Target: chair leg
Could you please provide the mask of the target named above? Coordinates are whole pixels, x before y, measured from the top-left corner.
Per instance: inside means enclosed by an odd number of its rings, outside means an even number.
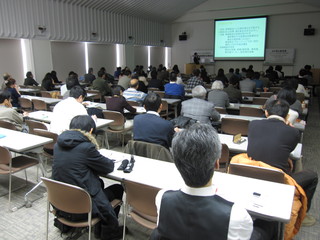
[[[49,226],[49,218],[50,204],[48,200],[47,201],[47,209],[46,224],[46,240],[48,240],[48,232],[49,228],[48,230]]]
[[[11,195],[12,181],[11,165],[11,163],[10,161],[10,166],[9,181],[9,205],[8,208],[10,212],[11,209]]]
[[[123,240],[125,240],[126,230],[125,232],[126,227],[126,223],[127,211],[127,200],[126,200],[124,205],[123,208],[123,219],[124,217],[123,222]]]
[[[105,132],[105,146],[107,146],[107,149],[110,149],[108,138],[108,134],[106,130]]]

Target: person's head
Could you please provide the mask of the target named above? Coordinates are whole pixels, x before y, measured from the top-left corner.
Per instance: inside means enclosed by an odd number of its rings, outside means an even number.
[[[223,90],[224,87],[222,81],[216,80],[215,80],[212,85],[211,89],[219,90]]]
[[[218,70],[217,76],[224,76],[224,70],[221,68],[219,69]]]
[[[11,102],[11,93],[9,91],[5,90],[4,91],[0,91],[0,104],[3,105],[7,106],[8,107],[12,107]]]
[[[86,96],[86,91],[79,85],[77,85],[75,86],[70,89],[70,93],[69,96],[75,98],[78,102],[82,103],[84,99]]]
[[[294,104],[296,100],[296,92],[294,88],[289,86],[285,86],[287,87],[284,87],[279,91],[277,95],[277,99],[285,100],[290,105]]]
[[[285,100],[279,99],[278,100],[274,100],[270,102],[266,105],[265,112],[266,116],[274,115],[279,116],[285,119],[287,117],[289,110],[289,104]]]
[[[215,166],[218,166],[218,160],[221,155],[221,144],[217,133],[213,127],[208,124],[195,123],[189,128],[177,133],[173,139],[172,144],[172,149],[174,162],[184,181],[187,186],[196,188],[204,186],[210,182],[212,178]]]
[[[76,73],[74,71],[70,71],[68,74],[68,76],[72,76]]]
[[[246,78],[252,79],[253,77],[253,72],[251,71],[247,71],[246,74]]]
[[[232,75],[234,76],[231,76],[229,80],[229,84],[230,84],[236,87],[239,83],[239,79],[236,75]]]
[[[117,67],[116,69],[117,71],[121,71],[121,67]]]
[[[69,90],[73,87],[77,85],[80,85],[78,80],[75,76],[71,76],[67,78],[66,83],[67,90]]]
[[[281,72],[282,68],[282,66],[280,65],[276,65],[275,68],[275,70]]]
[[[151,92],[145,97],[143,105],[147,111],[153,111],[157,112],[161,111],[162,102],[161,98],[157,93]]]
[[[234,68],[230,68],[229,71],[229,73],[234,73]]]
[[[139,80],[136,78],[134,78],[130,80],[129,87],[132,88],[137,89],[139,85]]]
[[[290,79],[289,79],[285,82],[284,87],[288,86],[289,87],[293,87],[291,88],[297,89],[298,87],[298,82],[299,82],[297,78],[292,78]]]
[[[49,72],[45,74],[44,79],[47,80],[52,80],[52,76],[50,72]]]
[[[179,70],[178,66],[179,65],[175,64],[172,69],[175,71],[175,70]]]
[[[99,71],[101,71],[105,73],[106,71],[105,67],[101,67]]]
[[[71,121],[69,127],[69,129],[77,129],[90,133],[95,133],[96,129],[96,125],[94,121],[91,116],[87,115],[77,115],[79,116],[75,116]]]
[[[52,70],[51,73],[52,76],[56,76],[57,74],[55,70]]]
[[[310,71],[312,67],[310,66],[312,65],[305,65],[304,68],[305,70]]]
[[[98,71],[97,75],[99,76],[97,77],[104,78],[105,76],[105,71],[99,70],[101,71]]]
[[[258,72],[254,72],[253,75],[253,79],[260,79],[260,73]]]
[[[10,79],[5,80],[5,84],[7,88],[14,88],[14,87],[16,84],[16,80],[12,78],[8,78]]]
[[[243,72],[247,72],[247,69],[246,68],[242,68],[241,71]]]
[[[112,86],[111,90],[112,92],[112,96],[118,96],[122,95],[122,91],[123,93],[121,86],[119,85],[114,85],[116,86]]]
[[[88,70],[88,73],[93,74],[93,68],[91,66]]]
[[[240,70],[239,68],[236,68],[235,71],[236,74],[239,74]]]
[[[3,75],[3,79],[5,80],[9,80],[7,79],[11,78],[11,75],[7,73],[4,73]]]
[[[175,72],[171,72],[170,75],[170,80],[169,78],[170,82],[176,82],[177,80],[177,74]]]
[[[299,76],[303,76],[307,75],[307,71],[305,69],[301,69],[299,72]]]
[[[193,71],[193,75],[197,77],[200,75],[200,70],[198,69],[194,69]]]
[[[31,71],[29,71],[26,73],[26,77],[29,78],[33,78],[33,75]]]
[[[153,79],[157,79],[157,71],[152,70],[151,73],[151,78]]]
[[[265,77],[265,72],[264,71],[260,71],[260,75],[261,77]]]
[[[194,54],[194,56],[197,56],[198,55],[196,51]]]
[[[123,70],[123,75],[130,76],[131,75],[131,71],[129,70],[125,70],[124,72]]]
[[[192,97],[194,98],[205,99],[207,92],[205,88],[203,86],[199,85],[195,87],[192,90]]]

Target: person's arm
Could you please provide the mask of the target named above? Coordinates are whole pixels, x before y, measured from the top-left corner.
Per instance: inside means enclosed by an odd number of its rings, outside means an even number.
[[[212,109],[211,116],[212,121],[216,122],[220,120],[220,115],[218,111],[213,107]]]
[[[123,105],[124,108],[128,110],[128,111],[132,113],[136,113],[137,109],[136,111],[136,108],[134,108],[128,103],[124,97],[122,97]]]
[[[31,79],[33,80],[32,84],[36,86],[38,86],[39,85],[37,81],[35,79]]]
[[[20,124],[24,123],[23,122],[23,116],[16,111],[14,111],[16,110],[12,111],[12,119],[15,123]]]

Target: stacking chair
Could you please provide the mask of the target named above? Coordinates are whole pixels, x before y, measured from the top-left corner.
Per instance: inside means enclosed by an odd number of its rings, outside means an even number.
[[[43,151],[42,153],[46,160],[45,165],[44,167],[47,172],[51,172],[47,170],[48,163],[47,165],[48,159],[53,159],[53,154],[54,144],[56,143],[58,136],[58,134],[51,132],[47,130],[34,128],[33,130],[33,134],[44,137],[49,138],[50,138],[54,141],[43,146]]]
[[[243,97],[254,97],[255,95],[255,93],[253,92],[248,92],[245,91],[241,92]]]
[[[267,97],[253,97],[253,102],[251,103],[258,105],[264,105],[268,99]]]
[[[89,227],[88,238],[90,240],[91,238],[91,228],[101,220],[100,218],[92,218],[92,200],[90,194],[85,190],[77,186],[50,179],[41,176],[41,179],[45,185],[48,193],[47,198],[47,211],[46,234],[46,239],[48,240],[48,236],[49,212],[56,213],[55,209],[51,210],[50,205],[51,205],[60,210],[68,213],[77,214],[81,214],[88,213],[88,219],[84,221],[80,221],[74,222],[61,217],[57,218],[61,223],[71,227],[77,227],[75,228],[84,227]],[[120,205],[123,201],[116,199],[111,202],[111,204],[114,208]]]
[[[219,165],[220,163],[219,170],[219,171],[226,172],[227,168],[228,170],[229,161],[230,151],[229,153],[229,148],[226,144],[222,144],[221,155],[220,159],[219,160]]]
[[[34,110],[37,111],[42,110],[47,111],[47,105],[44,101],[37,99],[32,99],[33,107]]]
[[[215,107],[215,111],[216,110],[221,114],[227,114],[226,108],[219,107]]]
[[[0,127],[12,130],[17,130],[16,126],[12,123],[4,120],[0,120]]]
[[[156,93],[162,98],[164,98],[165,92],[163,91],[154,91],[154,93]]]
[[[101,94],[98,90],[87,90],[87,93],[92,93],[96,95],[89,98],[93,99],[91,100],[95,102],[97,102],[95,101],[102,102],[103,100],[103,98]]]
[[[52,98],[52,94],[51,96],[50,92],[46,91],[41,91],[40,94],[41,92],[41,97]]]
[[[35,134],[34,131],[34,129],[40,129],[47,130],[47,126],[45,124],[38,121],[30,120],[25,120],[25,122],[27,125],[29,129],[29,133],[31,134]]]
[[[242,136],[247,136],[248,134],[248,128],[249,122],[248,120],[238,119],[226,118],[222,118],[221,123],[221,131],[226,134],[236,135],[237,134],[241,133]]]
[[[125,148],[124,152],[127,153],[140,156],[149,158],[159,160],[170,162],[173,162],[173,158],[171,152],[166,148],[158,144],[151,143],[140,141],[129,140]]]
[[[272,96],[274,93],[272,92],[260,92],[260,97],[264,97],[268,98]]]
[[[21,98],[20,96],[19,101],[20,105],[22,110],[31,111],[33,109],[32,105],[32,101],[26,98]]]
[[[228,173],[232,174],[237,175],[264,180],[279,183],[284,183],[284,174],[282,171],[273,169],[266,168],[258,166],[253,166],[244,164],[236,163],[230,163]]]
[[[260,117],[264,117],[265,115],[264,116],[264,112],[263,110],[259,108],[247,107],[240,107],[239,110],[240,110],[240,114],[238,115],[247,116]]]
[[[125,239],[125,228],[127,215],[130,215],[133,220],[143,226],[149,229],[155,229],[157,225],[157,209],[155,204],[155,200],[156,196],[160,189],[150,186],[138,183],[133,182],[125,179],[123,183],[126,194],[126,198],[124,210],[124,223],[123,240]]]
[[[123,115],[119,112],[106,110],[103,111],[104,119],[110,119],[115,121],[108,125],[108,127],[107,132],[114,133],[122,135],[121,136],[122,147],[124,147],[124,136],[127,132],[132,130],[133,126],[128,126],[128,128],[125,124],[125,119]],[[107,134],[106,135],[106,142],[109,150],[109,144]]]
[[[151,93],[149,92],[160,91],[159,88],[148,88],[148,92]]]
[[[133,107],[137,106],[141,106],[140,105],[138,102],[134,101],[127,101],[129,104],[130,105]]]
[[[304,101],[305,97],[306,96],[302,93],[296,93],[296,96],[297,100],[298,100],[302,103]]]
[[[11,203],[12,183],[12,174],[13,174],[22,170],[25,170],[28,168],[34,166],[38,164],[38,160],[37,159],[22,155],[12,158],[11,152],[6,148],[1,146],[0,147],[0,175],[9,175],[9,210],[11,210]],[[28,181],[27,179],[27,175],[26,170],[25,172],[26,183],[25,186],[26,186]]]
[[[275,93],[273,94],[277,94],[281,89],[281,87],[271,87],[270,86],[269,91]]]

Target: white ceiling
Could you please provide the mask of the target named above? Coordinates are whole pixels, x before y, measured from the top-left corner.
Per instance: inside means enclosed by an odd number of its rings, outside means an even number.
[[[214,6],[219,10],[219,6],[224,5],[231,9],[235,7],[235,5],[241,6],[246,8],[255,7],[262,5],[276,5],[287,1],[263,0],[238,0],[236,1],[222,0],[155,0],[53,0],[56,1],[65,2],[73,5],[86,7],[119,14],[127,15],[159,22],[168,23],[172,22],[194,8],[206,2],[214,2]],[[286,2],[295,2],[313,6],[316,7],[320,7],[320,0],[289,0]],[[228,10],[225,7],[224,10]]]

